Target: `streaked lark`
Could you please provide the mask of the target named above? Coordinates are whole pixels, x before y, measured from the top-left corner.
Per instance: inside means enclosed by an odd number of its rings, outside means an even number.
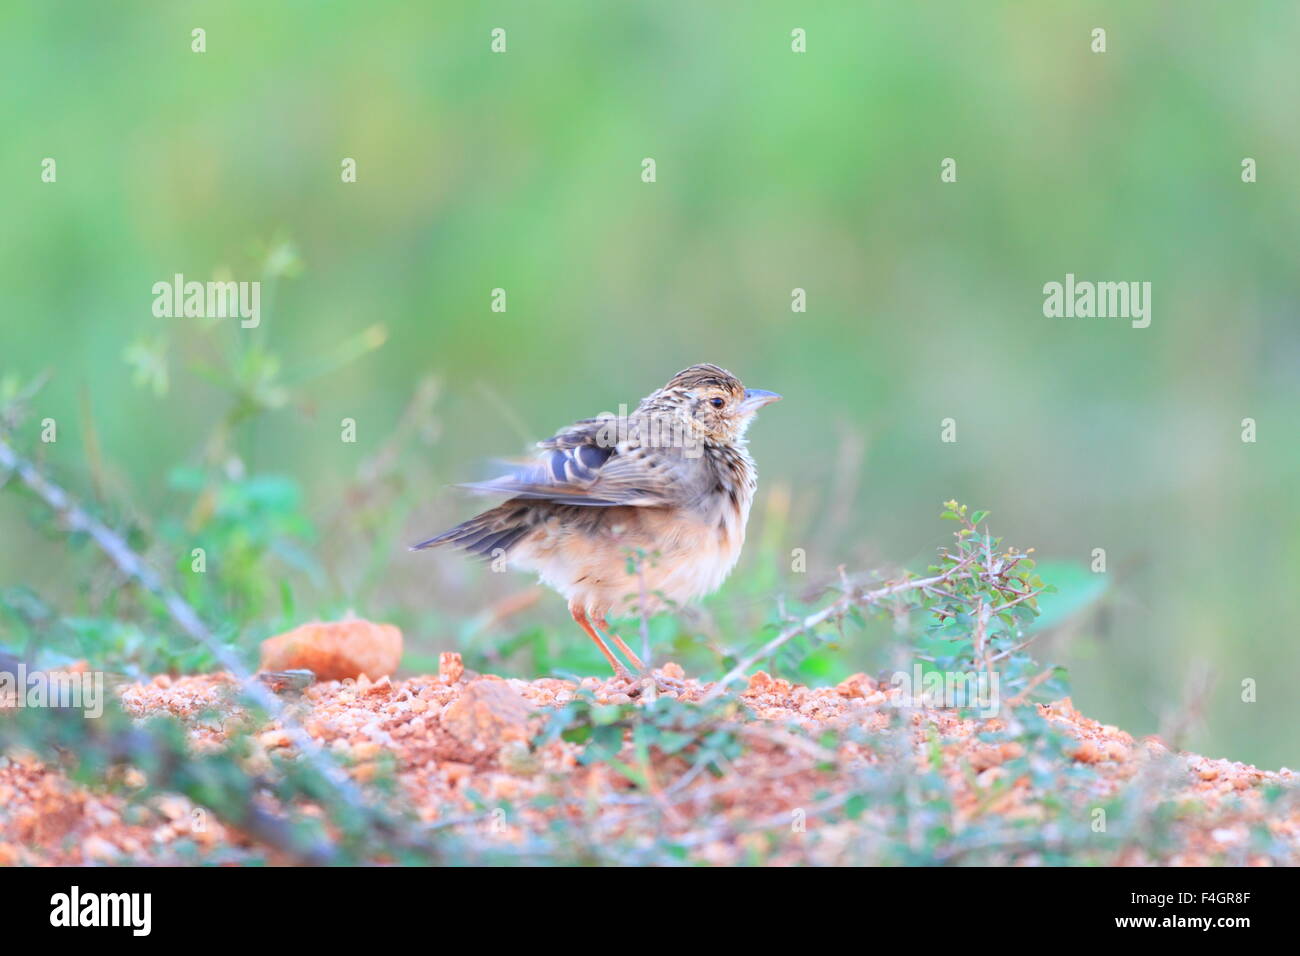
[[[606,415],[580,421],[539,444],[539,458],[504,476],[468,487],[482,493],[504,495],[509,500],[413,547],[418,550],[447,544],[537,575],[567,599],[571,615],[601,651],[619,677],[631,679],[627,669],[601,637],[603,631],[640,673],[648,668],[609,627],[606,617],[635,612],[652,614],[670,604],[684,604],[717,590],[738,561],[757,484],[756,467],[746,447],[746,430],[758,410],[782,396],[762,389],[746,389],[734,375],[715,365],[699,364],[679,372],[624,417]]]

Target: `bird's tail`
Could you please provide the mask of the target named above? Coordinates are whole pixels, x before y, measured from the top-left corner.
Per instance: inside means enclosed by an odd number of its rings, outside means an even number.
[[[535,526],[531,510],[527,505],[513,502],[506,503],[482,513],[432,538],[412,546],[411,550],[423,550],[445,545],[454,545],[472,554],[490,559],[502,554],[508,554]]]

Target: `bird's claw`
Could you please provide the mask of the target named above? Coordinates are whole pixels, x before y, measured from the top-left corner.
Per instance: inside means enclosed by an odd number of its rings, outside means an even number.
[[[667,693],[671,693],[676,696],[682,696],[688,691],[685,681],[664,675],[661,671],[653,671],[649,668],[633,673],[623,668],[615,671],[609,683],[625,685],[624,693],[631,697],[640,697],[653,700],[657,696]]]
[[[658,671],[652,671],[648,668],[639,674],[639,685],[647,691],[653,688],[656,694],[672,693],[676,696],[682,696],[687,690],[685,683],[675,678],[669,677]]]

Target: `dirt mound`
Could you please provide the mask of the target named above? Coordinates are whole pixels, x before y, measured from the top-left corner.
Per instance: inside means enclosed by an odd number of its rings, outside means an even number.
[[[999,719],[962,719],[947,710],[899,710],[898,692],[859,674],[834,687],[813,689],[757,672],[742,692],[731,730],[738,745],[707,768],[664,735],[649,752],[616,735],[609,760],[582,760],[590,741],[581,734],[555,734],[538,744],[558,711],[581,702],[601,714],[657,698],[700,702],[712,685],[685,678],[673,664],[661,672],[673,690],[657,691],[614,680],[505,679],[466,672],[457,654],[445,654],[438,674],[400,680],[321,682],[286,700],[293,716],[362,783],[392,774],[399,801],[421,820],[513,847],[570,824],[598,843],[669,841],[683,856],[705,862],[845,863],[878,861],[891,816],[854,793],[854,774],[896,772],[903,792],[932,774],[951,796],[942,823],[951,838],[998,816],[1032,834],[1066,803],[1066,815],[1096,825],[1099,810],[1122,798],[1167,808],[1167,840],[1122,840],[1107,862],[1178,864],[1300,862],[1300,811],[1293,797],[1300,782],[1292,771],[1266,772],[1240,763],[1169,751],[1156,737],[1141,740],[1079,714],[1068,699],[1037,708],[1039,716],[1067,741],[1055,763],[1025,751]],[[60,770],[29,755],[0,758],[0,864],[155,863],[219,859],[248,847],[248,840],[180,796],[132,800],[129,789],[144,782],[137,770],[126,773],[125,788],[93,790],[74,784]],[[122,704],[134,717],[169,712],[185,721],[193,749],[220,748],[247,717],[232,701],[233,680],[221,675],[163,677],[122,689]],[[984,862],[1047,863],[1041,842],[998,844]],[[281,725],[254,728],[254,765],[292,746]],[[951,839],[928,862],[961,861],[969,850]],[[902,722],[903,751],[883,745],[883,731]],[[903,843],[922,838],[904,831]]]

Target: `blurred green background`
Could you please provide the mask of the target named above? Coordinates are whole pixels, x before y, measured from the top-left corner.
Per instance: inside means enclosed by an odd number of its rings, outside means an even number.
[[[659,656],[691,657],[682,640],[751,647],[782,594],[793,600],[848,569],[921,568],[953,530],[935,519],[945,498],[993,510],[992,529],[1041,557],[1044,577],[1062,586],[1038,658],[1068,666],[1079,709],[1138,734],[1181,728],[1191,749],[1272,766],[1300,762],[1296,580],[1300,579],[1297,285],[1300,6],[1278,3],[935,4],[411,3],[32,4],[0,10],[4,242],[0,247],[0,373],[10,398],[48,372],[11,440],[168,569],[193,601],[243,648],[293,622],[350,610],[403,625],[411,668],[435,667],[437,651],[460,646],[484,666],[517,675],[603,667],[552,594],[509,616],[487,611],[530,585],[447,554],[408,554],[406,546],[469,514],[475,504],[446,489],[572,420],[635,401],[686,365],[710,360],[787,397],[750,430],[762,478],[749,545],[737,574],[701,613],[664,626]],[[128,619],[139,609],[87,548],[73,553],[17,495],[0,496],[0,586],[35,619],[47,608],[84,636],[95,618]],[[261,324],[153,317],[151,286],[174,276],[264,281]],[[1153,323],[1043,317],[1043,286],[1066,276],[1153,283]],[[815,673],[889,666],[880,637],[868,634]],[[191,545],[210,549],[207,579],[188,581]],[[110,638],[126,655],[149,635],[129,629]],[[13,610],[0,620],[0,644],[20,639]],[[958,182],[939,182],[942,158],[957,159]],[[807,550],[807,574],[790,572],[790,549]],[[42,158],[57,159],[57,184],[40,182]],[[507,29],[507,54],[489,52],[494,27]],[[58,442],[39,443],[44,417],[58,421]],[[1242,157],[1258,161],[1259,182],[1241,182]],[[342,158],[357,159],[358,182],[340,182]],[[1104,577],[1087,569],[1095,547],[1108,553]],[[790,52],[792,28],[807,30],[807,54]],[[1091,30],[1106,28],[1108,52],[1091,53]],[[790,311],[793,288],[807,289],[807,313]],[[642,158],[657,160],[657,183],[641,182]],[[191,53],[192,28],[206,29],[207,52]],[[1241,442],[1244,417],[1258,421],[1258,442]],[[939,441],[945,417],[957,420],[957,442]],[[357,442],[340,441],[342,419],[356,419]],[[1241,702],[1245,678],[1258,681],[1258,702]],[[507,312],[489,309],[496,287],[507,289]]]

